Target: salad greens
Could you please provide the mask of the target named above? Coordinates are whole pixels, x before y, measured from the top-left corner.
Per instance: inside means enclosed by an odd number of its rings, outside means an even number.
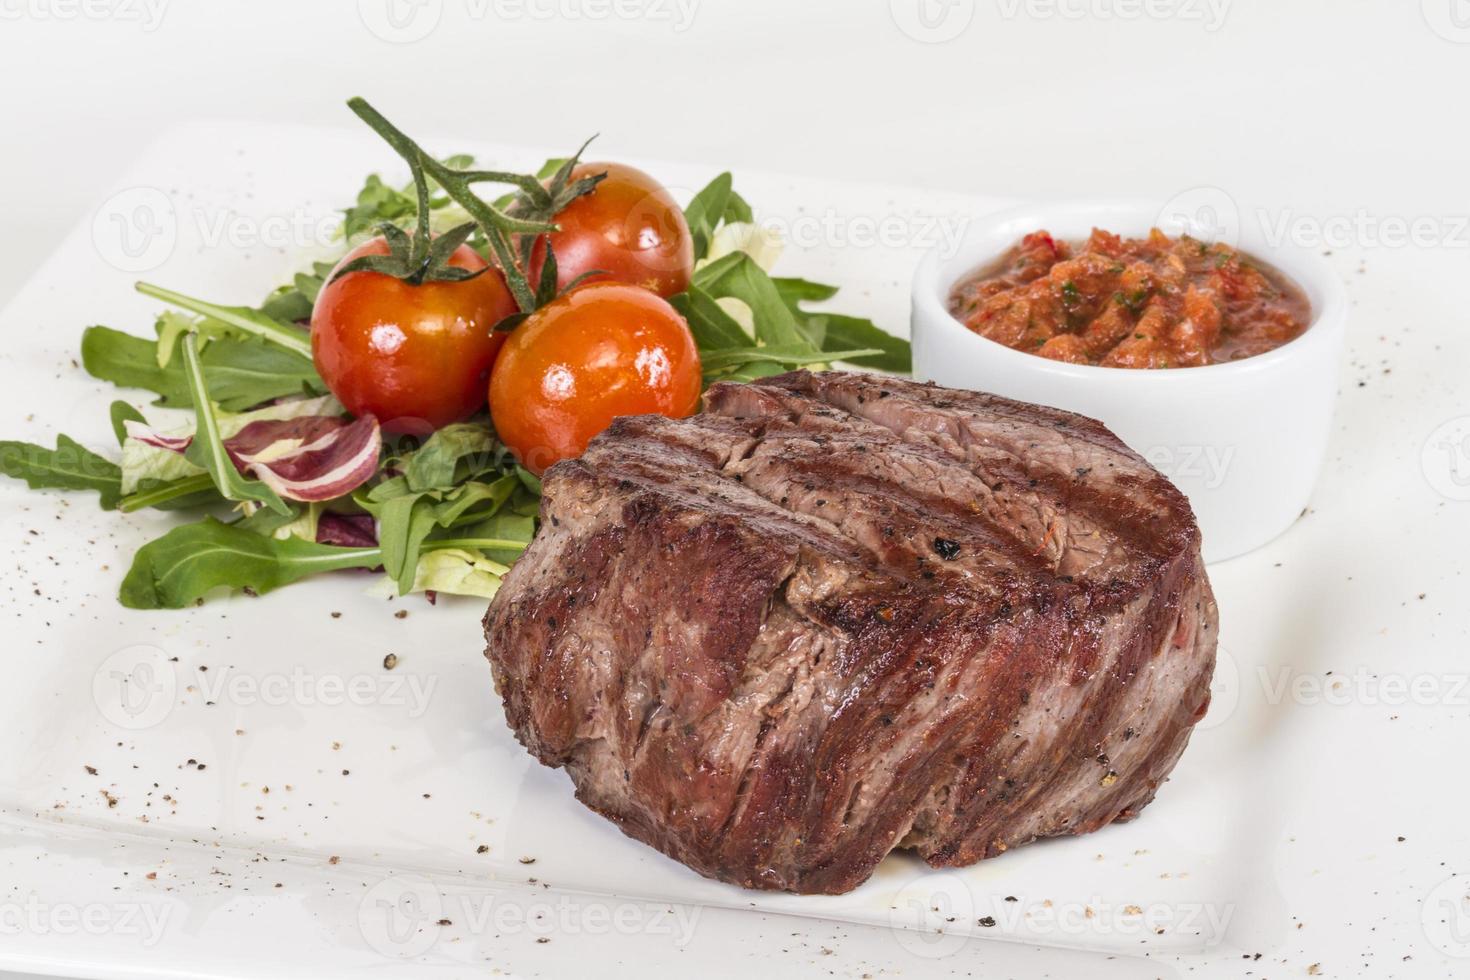
[[[144,282],[138,290],[175,308],[159,314],[149,338],[98,325],[87,327],[81,338],[81,366],[98,380],[155,394],[154,411],[142,412],[126,401],[113,402],[110,415],[121,453],[114,461],[60,434],[53,449],[22,442],[0,442],[0,471],[35,488],[96,491],[102,508],[129,513],[147,509],[187,512],[195,518],[140,548],[122,583],[118,600],[134,609],[183,608],[226,588],[257,595],[330,570],[382,569],[374,594],[450,593],[488,597],[535,534],[540,484],[498,441],[487,413],[418,438],[380,433],[373,420],[367,457],[362,441],[368,417],[351,424],[313,367],[309,322],[316,297],[334,266],[318,261],[251,307],[215,304]],[[696,194],[685,210],[697,260],[691,286],[670,302],[684,316],[699,348],[705,381],[744,380],[841,361],[891,371],[909,371],[909,345],[862,319],[809,309],[835,296],[835,286],[769,275],[781,244],[761,228],[727,172]],[[367,104],[354,98],[348,105],[403,156],[415,180],[401,189],[371,174],[342,216],[342,252],[374,232],[389,236],[390,253],[367,264],[419,279],[460,275],[444,259],[466,240],[492,264],[526,266],[535,234],[554,228],[555,213],[602,178],[569,179],[580,153],[550,161],[533,176],[475,169],[471,157],[432,158]],[[509,276],[521,314],[499,327],[508,330],[555,293],[554,255],[537,284]],[[510,184],[513,192],[487,202],[473,188],[487,182]],[[352,466],[360,470],[344,490],[332,481]]]

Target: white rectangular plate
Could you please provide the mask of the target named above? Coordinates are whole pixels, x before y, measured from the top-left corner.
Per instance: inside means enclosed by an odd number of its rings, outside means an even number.
[[[1302,856],[1275,853],[1300,826],[1305,787],[1333,771],[1330,738],[1351,717],[1388,729],[1387,710],[1310,714],[1311,734],[1255,689],[1256,669],[1285,665],[1308,676],[1355,665],[1363,614],[1325,609],[1311,577],[1335,575],[1325,513],[1269,549],[1213,570],[1227,652],[1215,707],[1169,782],[1139,820],[1085,837],[1041,843],[961,871],[934,872],[905,855],[890,856],[868,884],[841,898],[751,893],[704,879],[636,842],[576,803],[566,775],[536,765],[508,732],[482,653],[480,601],[368,598],[366,575],[338,574],[258,598],[219,598],[186,612],[127,612],[113,598],[135,548],[179,521],[169,514],[103,515],[86,495],[35,494],[8,480],[0,486],[0,554],[7,568],[0,694],[0,866],[15,902],[39,891],[105,905],[119,888],[159,916],[154,936],[144,915],[134,933],[113,920],[101,930],[24,930],[0,943],[0,964],[123,975],[120,956],[163,938],[175,968],[224,976],[269,975],[292,950],[327,950],[316,971],[372,965],[385,953],[427,963],[460,963],[462,916],[429,912],[462,907],[464,894],[525,895],[527,883],[636,901],[761,910],[915,930],[907,943],[926,956],[967,935],[1134,955],[1201,952],[1221,941],[1295,942],[1277,874]],[[118,396],[146,406],[146,395],[97,384],[75,364],[81,327],[95,322],[145,334],[159,305],[131,291],[137,277],[224,303],[252,303],[303,265],[367,171],[403,174],[390,152],[366,132],[200,123],[163,136],[0,317],[6,351],[0,395],[1,436],[48,443],[60,431],[112,453],[107,407]],[[908,276],[919,254],[1002,201],[906,189],[739,172],[735,186],[792,240],[777,271],[841,284],[836,307],[906,333]],[[437,151],[474,150],[484,165],[531,169],[550,153],[439,141]],[[646,163],[683,199],[717,173],[717,167]],[[1362,514],[1331,484],[1320,506],[1338,527]],[[1422,590],[1416,577],[1393,590],[1392,610]],[[1361,780],[1344,791],[1369,808],[1376,788]],[[1389,825],[1377,829],[1385,853],[1400,856]],[[403,914],[429,916],[403,930]]]

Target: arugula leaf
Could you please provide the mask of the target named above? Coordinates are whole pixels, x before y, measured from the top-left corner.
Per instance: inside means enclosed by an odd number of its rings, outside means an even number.
[[[835,361],[892,363],[908,349],[907,343],[890,337],[865,320],[804,312],[798,304],[801,299],[826,299],[836,290],[803,280],[774,280],[745,252],[733,252],[699,269],[689,290],[672,301],[688,322],[701,350],[701,360],[706,381],[724,376],[734,380],[749,380],[799,366],[824,364]],[[738,322],[715,301],[733,297],[751,309],[757,343],[753,345]],[[835,323],[840,329],[831,336],[827,332]]]
[[[271,293],[259,308],[259,312],[281,323],[298,323],[310,320],[317,296],[335,265],[329,262],[314,262],[311,273],[296,273],[291,284],[282,286]]]
[[[264,593],[316,573],[345,568],[374,568],[382,562],[378,548],[355,549],[312,543],[295,537],[279,540],[207,517],[203,522],[177,527],[139,550],[120,588],[119,601],[129,609],[183,608],[201,601],[207,593],[222,586]]]
[[[255,339],[216,338],[206,344],[200,358],[206,381],[224,411],[240,411],[268,401],[305,392],[322,392],[326,389],[310,361]],[[160,396],[156,404],[167,407],[188,407],[191,403],[189,388],[181,363],[173,358],[165,369],[157,364],[156,342],[101,326],[92,326],[84,332],[81,345],[83,367],[93,376],[121,387],[149,390]]]
[[[732,190],[733,178],[728,171],[719,175],[693,197],[684,213],[693,240],[695,261],[703,259],[708,251],[710,239],[723,216]]]
[[[386,184],[378,174],[368,176],[357,196],[355,205],[345,210],[341,234],[349,241],[358,235],[376,230],[383,223],[401,224],[417,217],[417,198],[412,181],[401,189]],[[471,155],[457,154],[445,158],[441,161],[444,166],[457,170],[465,169],[475,162]],[[450,204],[443,195],[429,199],[430,210],[437,210]],[[432,190],[439,190],[438,185],[430,179],[429,186]]]
[[[723,223],[750,223],[754,221],[754,216],[752,208],[739,193],[732,190],[727,201],[722,219]]]
[[[785,304],[771,279],[750,256],[743,252],[733,252],[697,270],[693,277],[693,284],[714,299],[729,297],[741,300],[752,310],[756,339],[764,344],[777,345],[799,345],[805,343],[815,350],[815,345],[802,334],[791,311]]]
[[[876,369],[906,373],[912,371],[911,348],[909,341],[888,334],[870,320],[831,313],[805,311],[799,305],[804,302],[820,302],[832,298],[838,291],[836,287],[802,279],[776,278],[774,282],[778,292],[806,334],[817,342],[833,361],[839,360]],[[864,356],[838,356],[834,353],[844,349],[877,348],[877,353]]]
[[[171,361],[173,352],[179,340],[184,334],[197,329],[202,318],[195,317],[173,311],[166,311],[158,317],[155,326],[157,337],[155,344],[155,359],[159,369],[166,369]]]
[[[315,301],[309,298],[296,284],[281,287],[269,294],[259,309],[263,314],[282,322],[304,322],[310,319]]]
[[[509,500],[520,483],[514,474],[508,474],[492,482],[474,481],[466,483],[457,488],[434,507],[435,522],[441,527],[447,528],[476,522],[491,517]]]
[[[539,501],[543,491],[541,479],[530,471],[520,466],[516,466],[515,474],[525,489]]]
[[[212,396],[224,411],[239,412],[282,397],[305,394],[320,395],[328,391],[311,362],[273,345],[254,339],[221,338],[207,343],[200,356],[205,378]]]
[[[716,380],[742,382],[751,381],[784,373],[789,369],[783,363],[752,361],[746,363],[727,374],[708,379],[711,383]]]
[[[411,186],[405,191],[386,184],[376,173],[368,176],[356,199],[356,205],[345,210],[342,233],[349,240],[357,235],[371,231],[384,222],[394,222],[416,215],[417,205]]]
[[[912,371],[912,355],[910,342],[887,333],[869,320],[836,314],[818,313],[801,313],[811,321],[813,330],[820,324],[823,333],[822,348],[832,361],[841,361],[882,370],[907,373]],[[856,356],[847,356],[836,353],[843,347],[877,349],[872,353]]]
[[[740,347],[748,345],[751,339],[742,326],[706,292],[698,286],[691,285],[687,291],[670,298],[670,302],[685,319],[700,350]]]
[[[838,287],[798,278],[780,277],[773,277],[772,281],[783,301],[790,307],[794,307],[801,302],[819,302],[833,298],[839,291]]]
[[[488,423],[467,422],[449,425],[436,431],[419,449],[410,455],[403,472],[408,489],[416,491],[432,489],[448,490],[457,484],[457,471],[462,460],[468,460],[470,469],[481,471],[488,465],[498,464],[503,456],[503,452],[497,452],[498,445]]]
[[[456,528],[452,538],[457,541],[465,537],[495,539],[500,546],[506,544],[499,534],[484,534],[479,526],[465,531],[460,526],[489,520],[520,489],[520,482],[513,473],[491,483],[469,482],[449,490],[412,490],[407,476],[393,477],[354,499],[376,517],[384,570],[404,595],[413,588],[415,571],[425,548],[439,545],[430,538],[440,528]]]
[[[257,534],[284,539],[292,536],[314,542],[321,505],[315,502],[305,503],[286,501],[288,508],[283,514],[262,506],[231,525]]]
[[[412,493],[389,500],[383,504],[378,514],[378,533],[384,571],[399,584],[400,594],[405,594],[412,588],[414,572],[422,545],[435,524],[435,498],[427,493]]]
[[[202,370],[196,335],[191,334],[183,339],[184,371],[189,386],[197,421],[194,437],[184,455],[187,460],[208,473],[222,496],[229,500],[261,502],[279,514],[290,510],[273,489],[261,482],[248,479],[241,474],[227,453]]]
[[[701,357],[704,372],[709,375],[734,367],[759,362],[767,362],[790,367],[824,363],[837,360],[849,361],[881,354],[882,351],[872,348],[830,352],[822,351],[812,351],[808,345],[750,347],[719,350],[704,353]]]
[[[206,317],[212,318],[237,331],[258,337],[296,354],[308,362],[313,358],[308,334],[297,327],[280,322],[255,309],[241,306],[224,306],[193,298],[149,283],[141,282],[134,284],[137,291]]]
[[[452,538],[432,538],[425,544],[425,548],[432,549],[443,547],[454,541],[477,548],[493,560],[506,564],[512,564],[529,545],[536,533],[536,520],[534,516],[509,512],[502,512],[474,524],[455,528]]]
[[[727,171],[717,176],[704,188],[693,197],[685,211],[686,222],[690,228],[696,262],[706,257],[714,232],[721,223],[753,222],[753,213],[749,205],[733,188],[732,175]]]
[[[91,326],[84,331],[81,344],[82,363],[85,370],[94,377],[122,387],[144,389],[160,394],[159,404],[175,407],[188,404],[188,393],[182,370],[176,363],[164,370],[157,365],[156,342],[128,334],[103,326]]]
[[[230,525],[208,517],[201,522],[177,527],[140,549],[120,587],[119,601],[131,609],[177,609],[200,603],[209,592],[222,588],[247,589],[261,595],[314,574],[344,569],[374,569],[383,564],[381,548],[347,548],[291,537],[280,539],[247,527],[244,521]],[[492,561],[502,555],[511,560],[525,547],[519,540],[464,536],[430,543],[428,550],[455,549],[486,552]],[[413,588],[417,560],[411,570],[409,589]]]
[[[24,480],[31,489],[49,488],[98,491],[103,510],[116,509],[121,496],[121,470],[118,465],[88,450],[68,436],[58,435],[55,450],[24,442],[0,441],[0,471],[10,477]]]
[[[803,310],[801,303],[829,301],[838,292],[836,287],[803,279],[770,277],[745,251],[735,251],[697,268],[689,291],[670,300],[687,321],[701,351],[707,381],[716,377],[735,380],[748,380],[781,372],[782,368],[839,361],[893,371],[911,371],[910,343],[887,334],[866,319]],[[706,259],[716,232],[724,224],[754,220],[749,205],[734,192],[730,173],[722,173],[694,196],[684,213],[694,239],[696,260]],[[740,322],[717,303],[718,299],[736,299],[750,309],[757,343],[753,347]]]
[[[134,407],[126,401],[116,400],[110,407],[110,420],[115,437],[121,447],[127,440],[126,422],[130,421],[141,422],[146,422],[145,417]]]
[[[221,497],[209,474],[196,474],[173,480],[148,479],[140,480],[132,493],[122,497],[118,508],[126,514],[146,508],[164,510],[185,509],[204,506],[221,502]],[[275,513],[263,509],[261,513]]]

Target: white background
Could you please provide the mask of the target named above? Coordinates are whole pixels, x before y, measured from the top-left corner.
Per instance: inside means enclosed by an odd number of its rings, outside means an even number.
[[[356,125],[341,102],[358,93],[417,131],[536,145],[565,145],[600,131],[606,150],[633,147],[644,157],[851,177],[1018,197],[1121,192],[1163,196],[1207,183],[1244,200],[1322,213],[1437,214],[1467,209],[1464,178],[1470,167],[1470,133],[1465,114],[1470,48],[1434,33],[1428,21],[1449,18],[1459,1],[1381,0],[1223,0],[1224,22],[1215,23],[1207,0],[1147,0],[1172,17],[1124,17],[1129,0],[922,0],[943,26],[969,25],[945,43],[920,43],[897,28],[889,0],[693,0],[693,21],[683,22],[673,0],[617,0],[667,15],[638,19],[590,16],[607,0],[417,0],[439,26],[418,43],[388,44],[365,29],[357,0],[0,0],[0,121],[4,135],[0,299],[10,294],[155,131],[182,117],[214,116]],[[894,0],[894,9],[913,18],[921,0]],[[84,2],[101,8],[101,18],[77,12]],[[362,0],[381,12],[391,0]]]
[[[354,126],[343,100],[360,93],[415,132],[565,147],[598,130],[604,152],[898,183],[1016,198],[1135,193],[1163,199],[1204,185],[1223,188],[1242,206],[1292,218],[1366,218],[1351,241],[1377,283],[1372,320],[1354,322],[1356,344],[1416,327],[1462,331],[1470,249],[1450,241],[1409,252],[1366,240],[1385,218],[1430,218],[1446,237],[1470,207],[1465,178],[1470,169],[1470,5],[1460,0],[1138,0],[963,0],[810,2],[787,0],[622,0],[426,1],[406,29],[417,41],[381,28],[387,0],[323,3],[228,0],[0,0],[0,305],[73,226],[92,211],[125,163],[160,129],[182,118],[217,117]],[[711,912],[722,924],[711,947],[661,960],[704,972],[754,946],[791,949],[766,969],[924,972],[893,945],[852,928]],[[1421,975],[1386,951],[1367,962],[1346,949],[1326,975]],[[1383,915],[1360,904],[1317,913],[1370,926]],[[960,974],[987,969],[984,951],[928,967]],[[1431,254],[1435,276],[1417,280],[1411,272],[1418,252]],[[1406,378],[1382,397],[1410,403],[1419,392]],[[1293,961],[1253,975],[1304,975],[1306,963]],[[1367,781],[1343,788],[1344,805],[1374,789]],[[1025,958],[1007,951],[1004,968],[1029,976]],[[1116,976],[1155,976],[1154,969],[1136,964]],[[641,956],[624,941],[602,955]],[[1185,975],[1187,966],[1159,964],[1158,975]],[[282,145],[279,163],[289,169],[293,148]],[[835,959],[823,960],[823,944],[839,946]]]

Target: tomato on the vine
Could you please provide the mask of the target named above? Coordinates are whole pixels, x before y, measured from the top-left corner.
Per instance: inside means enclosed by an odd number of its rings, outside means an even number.
[[[495,365],[489,388],[490,411],[498,435],[526,468],[539,475],[553,463],[582,454],[589,442],[619,415],[658,414],[680,419],[695,412],[702,389],[702,371],[696,344],[684,320],[672,306],[649,290],[624,284],[599,282],[579,286],[538,310],[511,334]]]
[[[493,331],[496,324],[518,310],[498,269],[462,281],[430,280],[416,285],[386,273],[360,269],[328,281],[315,302],[311,324],[312,351],[317,371],[333,394],[353,415],[374,414],[388,432],[423,434],[467,417],[484,408],[486,381],[506,335]],[[364,242],[346,255],[338,267],[364,256],[390,254],[386,240],[382,236]],[[475,272],[487,265],[468,245],[460,245],[446,264]]]
[[[605,172],[606,176],[592,191],[573,200],[552,219],[561,229],[537,240],[531,258],[529,280],[538,283],[549,237],[554,252],[560,291],[584,274],[599,271],[594,281],[609,280],[642,286],[666,298],[688,290],[693,267],[693,240],[683,212],[667,189],[651,176],[631,166],[614,163],[583,163],[572,169],[570,181]]]

